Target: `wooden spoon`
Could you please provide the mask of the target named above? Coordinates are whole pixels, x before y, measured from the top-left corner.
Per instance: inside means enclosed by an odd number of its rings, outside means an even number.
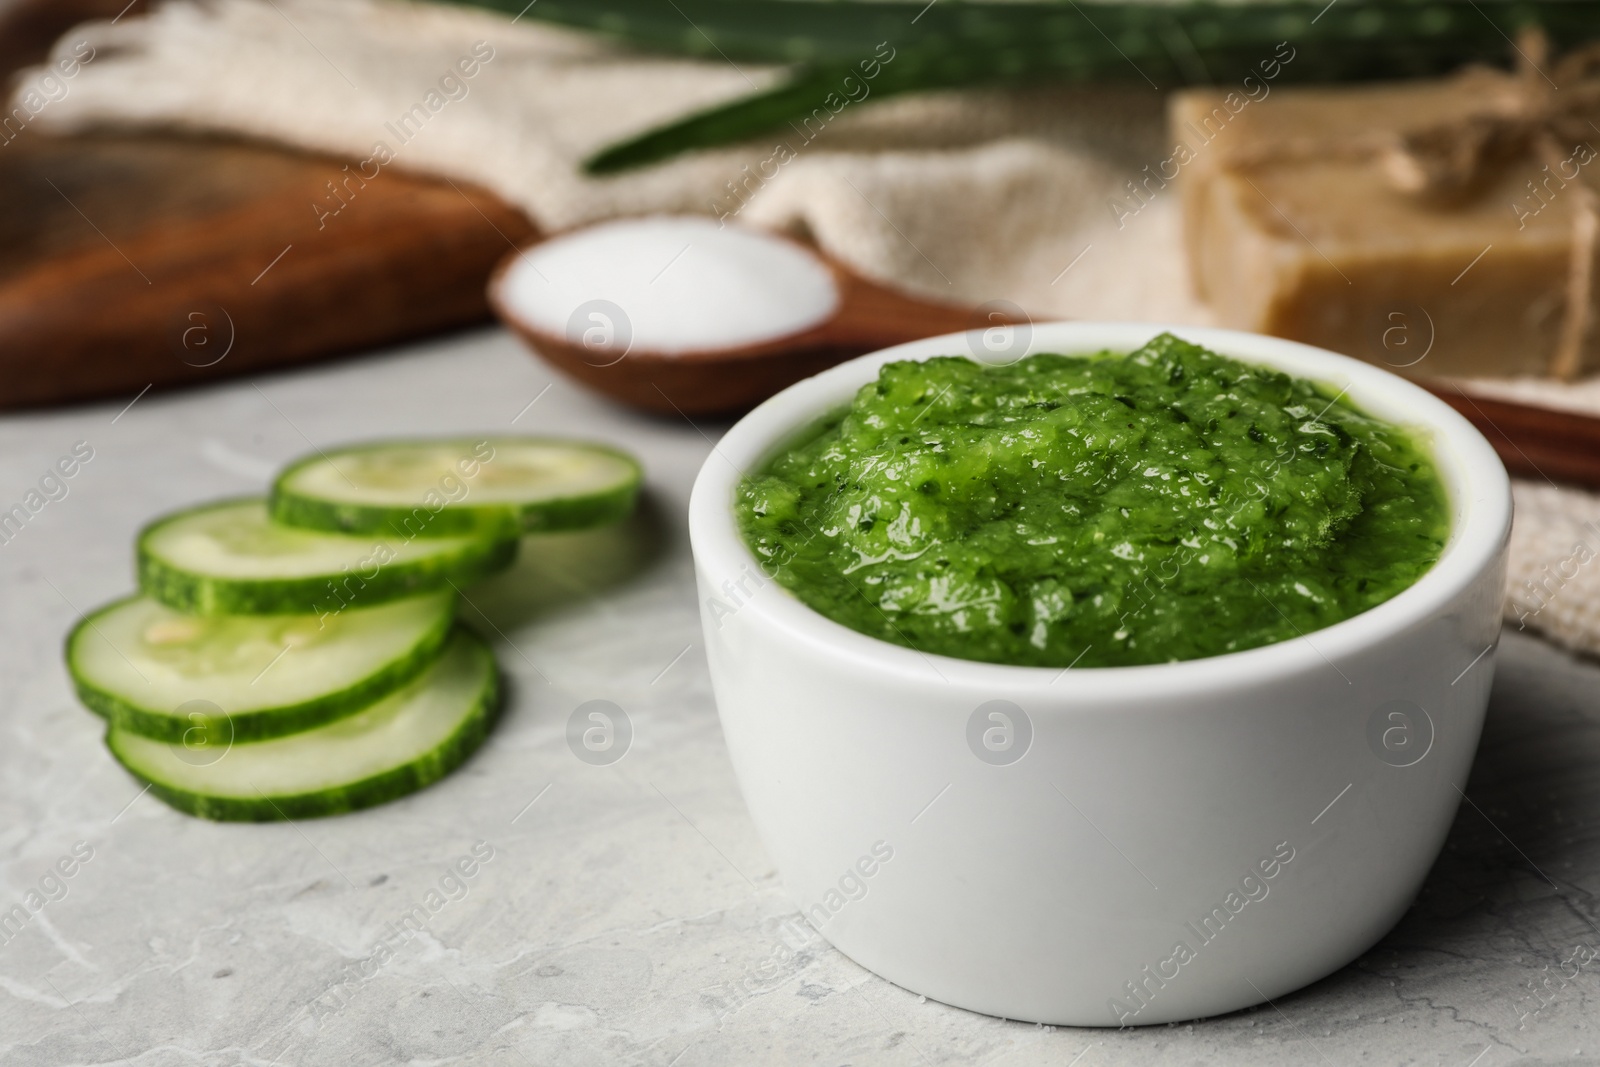
[[[833,314],[817,325],[800,332],[744,346],[669,354],[629,347],[622,355],[591,350],[572,340],[533,325],[517,312],[507,293],[506,277],[519,258],[543,240],[527,244],[500,262],[489,282],[489,301],[498,316],[538,355],[579,381],[630,406],[661,413],[689,415],[725,414],[745,410],[793,383],[850,358],[890,346],[935,335],[1006,324],[1022,313],[930,302],[906,295],[860,277],[810,246],[791,241],[825,266],[837,286],[839,301]]]
[[[1465,416],[1490,442],[1511,474],[1522,477],[1600,489],[1600,419],[1577,412],[1544,408],[1475,393],[1452,382],[1435,379],[1417,382]]]
[[[686,354],[663,354],[630,349],[621,357],[596,353],[568,339],[531,326],[516,314],[505,297],[505,277],[516,260],[540,241],[532,242],[501,261],[490,278],[489,301],[499,317],[544,359],[590,387],[632,406],[655,412],[688,416],[732,413],[752,406],[792,383],[854,356],[925,337],[1027,321],[1022,309],[996,303],[974,308],[920,300],[866,280],[809,246],[799,246],[827,267],[837,286],[840,300],[834,314],[813,328],[751,346]],[[1600,419],[1579,413],[1553,410],[1475,394],[1450,381],[1422,379],[1418,382],[1456,408],[1483,432],[1512,473],[1600,490]]]

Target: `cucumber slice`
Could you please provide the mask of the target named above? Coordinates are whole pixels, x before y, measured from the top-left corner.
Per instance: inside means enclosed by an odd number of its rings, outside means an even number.
[[[456,594],[447,591],[319,618],[313,615],[199,616],[182,614],[151,598],[136,596],[117,601],[86,617],[67,638],[66,660],[81,701],[120,730],[168,742],[254,741],[307,729],[360,710],[414,678],[438,657],[451,630]]]
[[[324,618],[350,608],[373,606],[387,601],[470,582],[511,564],[517,550],[517,539],[480,537],[422,538],[355,536],[314,532],[272,523],[263,499],[247,499],[213,503],[160,518],[140,532],[137,548],[140,589],[177,610],[198,614],[311,614]]]
[[[357,445],[309,456],[289,466],[272,488],[272,515],[279,522],[317,530],[390,534],[408,538],[439,537],[474,532],[544,532],[592,527],[620,520],[632,510],[643,475],[639,463],[628,454],[600,444],[536,437],[495,437],[491,438],[396,441]]]
[[[356,714],[310,730],[274,739],[220,746],[168,744],[111,727],[105,740],[116,760],[174,808],[205,818],[230,821],[267,821],[335,814],[385,802],[425,787],[456,768],[485,738],[498,698],[498,677],[492,656],[481,639],[458,627],[437,662],[411,683]]]

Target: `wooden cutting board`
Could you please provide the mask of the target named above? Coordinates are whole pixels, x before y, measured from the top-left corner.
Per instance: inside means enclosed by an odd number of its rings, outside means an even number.
[[[483,191],[386,172],[352,192],[339,213],[318,217],[338,204],[327,183],[344,179],[343,162],[243,143],[152,136],[47,138],[26,130],[0,154],[0,409],[134,393],[148,386],[181,385],[302,362],[468,324],[489,316],[484,284],[495,262],[534,232],[525,217]]]
[[[481,321],[490,316],[484,285],[495,262],[535,233],[526,217],[483,190],[385,170],[370,182],[347,182],[346,161],[238,141],[174,136],[95,135],[53,138],[27,127],[0,148],[0,410],[138,393],[142,389],[192,384],[350,352]],[[84,19],[137,16],[144,0],[27,0],[0,15],[0,76],[44,58],[52,41]]]

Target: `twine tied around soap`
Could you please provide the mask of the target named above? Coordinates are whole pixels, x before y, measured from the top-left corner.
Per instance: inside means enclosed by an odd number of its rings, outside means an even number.
[[[1596,130],[1590,118],[1600,107],[1600,44],[1590,44],[1564,55],[1547,77],[1543,68],[1549,53],[1548,39],[1541,30],[1529,29],[1519,33],[1517,75],[1508,111],[1472,114],[1460,120],[1400,134],[1386,146],[1379,159],[1393,187],[1412,194],[1445,198],[1460,197],[1478,186],[1491,171],[1509,161],[1533,155],[1574,186],[1573,230],[1566,283],[1565,310],[1557,347],[1549,369],[1554,378],[1571,379],[1580,372],[1594,332],[1596,259],[1600,249],[1600,197],[1580,172],[1569,178],[1559,172],[1571,146]]]
[[[1546,74],[1550,43],[1543,31],[1530,27],[1517,35],[1517,70],[1514,78],[1490,77],[1482,69],[1465,71],[1458,85],[1483,99],[1483,109],[1452,120],[1407,131],[1319,141],[1316,137],[1281,142],[1227,155],[1225,166],[1248,166],[1299,160],[1338,158],[1375,160],[1393,189],[1444,206],[1471,195],[1502,167],[1530,156],[1543,162],[1563,181],[1573,184],[1573,225],[1561,329],[1549,372],[1554,377],[1570,380],[1580,373],[1595,332],[1597,261],[1600,256],[1600,196],[1580,172],[1569,177],[1559,171],[1573,145],[1600,131],[1590,117],[1600,112],[1600,41],[1569,52]]]

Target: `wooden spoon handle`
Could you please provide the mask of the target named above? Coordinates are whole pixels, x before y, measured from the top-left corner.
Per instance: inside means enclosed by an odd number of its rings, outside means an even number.
[[[936,303],[904,294],[864,278],[830,260],[825,260],[833,272],[840,291],[840,305],[834,316],[816,331],[815,342],[823,346],[860,354],[940,334],[962,331],[1000,323],[983,319],[978,309],[968,305]]]
[[[1471,394],[1448,382],[1422,380],[1418,383],[1452,406],[1486,436],[1511,473],[1600,490],[1600,419],[1587,415]]]

